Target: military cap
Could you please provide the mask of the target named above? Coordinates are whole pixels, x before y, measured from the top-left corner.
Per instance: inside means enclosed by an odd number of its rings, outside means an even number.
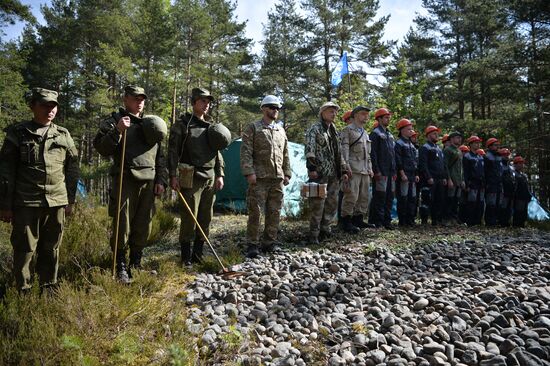
[[[326,102],[320,107],[319,114],[320,116],[326,109],[331,108],[335,108],[337,112],[340,108],[336,103],[329,101],[327,102]]]
[[[370,113],[371,109],[369,107],[363,106],[356,106],[352,111],[351,116],[354,117],[356,113],[358,113],[362,111],[369,111]]]
[[[460,132],[456,131],[454,131],[449,134],[449,139],[450,139],[454,137],[463,137],[463,136]]]
[[[127,85],[124,90],[125,91],[125,95],[140,96],[144,96],[145,99],[147,99],[147,94],[146,96],[144,88],[138,86],[132,85]]]
[[[158,116],[154,115],[147,115],[142,118],[142,126],[146,142],[150,145],[154,145],[162,141],[167,135],[168,131],[166,123],[163,119]]]
[[[201,98],[207,98],[211,101],[215,100],[214,99],[214,98],[208,90],[203,88],[200,88],[196,87],[198,88],[193,88],[191,92],[191,99],[192,103]]]
[[[28,95],[28,100],[29,104],[34,102],[45,103],[53,102],[59,104],[57,99],[59,94],[55,91],[38,87],[34,87]]]
[[[225,149],[231,142],[231,133],[227,127],[220,123],[212,124],[208,127],[208,141],[211,148],[216,151]]]

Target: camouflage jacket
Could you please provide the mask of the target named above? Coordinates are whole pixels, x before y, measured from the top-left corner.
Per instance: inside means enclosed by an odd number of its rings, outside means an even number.
[[[178,163],[183,163],[195,166],[194,173],[195,177],[206,178],[223,177],[225,165],[221,152],[211,148],[208,139],[208,129],[210,123],[195,116],[188,112],[180,117],[178,121],[171,126],[170,133],[168,151],[168,169],[170,177],[177,177]]]
[[[306,164],[309,171],[316,171],[320,177],[341,177],[343,171],[346,170],[345,164],[342,160],[341,152],[338,134],[333,124],[327,126],[322,120],[313,124],[306,132],[305,147]]]
[[[240,162],[242,174],[246,176],[254,174],[259,178],[284,178],[284,176],[291,177],[291,173],[288,149],[288,140],[284,128],[274,123],[269,126],[265,125],[261,119],[259,121],[249,124],[244,131],[242,137],[242,143],[240,153]]]
[[[146,142],[141,125],[141,118],[130,115],[131,121],[131,125],[126,131],[126,145],[124,167],[125,172],[137,180],[154,180],[156,184],[162,184],[167,187],[167,177],[166,162],[161,143],[151,146]],[[99,130],[94,139],[93,144],[96,150],[103,156],[108,157],[112,157],[114,162],[110,172],[111,176],[118,176],[120,169],[120,160],[122,149],[122,136],[116,128],[117,121],[126,113],[122,108],[119,112],[113,113],[111,116],[100,122]]]
[[[52,123],[44,135],[36,132],[43,126],[31,121],[11,125],[6,130],[6,137],[0,153],[0,209],[9,210],[16,206],[31,207],[56,207],[74,203],[77,184],[79,178],[78,155],[74,142],[67,129]]]
[[[342,156],[347,166],[353,173],[366,174],[372,173],[371,156],[371,142],[368,133],[363,129],[358,127],[352,123],[344,128],[341,132],[340,136],[342,151]]]
[[[461,152],[456,146],[452,145],[444,148],[444,159],[445,163],[448,173],[449,178],[451,179],[454,185],[459,185],[464,182],[463,171],[463,156]]]

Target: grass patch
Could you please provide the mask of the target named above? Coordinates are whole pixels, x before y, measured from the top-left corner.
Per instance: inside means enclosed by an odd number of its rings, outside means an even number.
[[[85,272],[81,281],[83,286],[64,281],[52,294],[40,295],[37,289],[23,296],[13,289],[9,290],[0,306],[0,364],[74,364],[97,365],[106,363],[139,365],[154,362],[161,364],[183,364],[178,362],[196,357],[185,330],[186,306],[179,296],[191,278],[173,263],[167,261],[157,276],[142,272],[134,276],[134,283],[128,287],[113,281],[108,271],[92,269]]]

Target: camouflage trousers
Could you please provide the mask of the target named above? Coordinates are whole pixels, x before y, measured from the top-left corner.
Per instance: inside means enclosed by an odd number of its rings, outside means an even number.
[[[350,180],[350,192],[344,192],[342,203],[342,207],[341,216],[343,217],[347,216],[366,215],[367,213],[369,202],[369,192],[370,178],[368,174],[354,173]]]
[[[256,184],[249,185],[247,192],[248,221],[247,226],[247,239],[252,243],[258,243],[260,239],[261,216],[263,212],[265,224],[262,241],[268,243],[276,241],[280,222],[280,211],[282,206],[283,194],[283,180],[279,178],[272,179],[266,178],[257,180]]]
[[[152,180],[144,181],[139,181],[125,174],[122,187],[120,216],[118,236],[117,249],[117,253],[126,253],[129,247],[131,249],[141,250],[146,247],[147,240],[152,228],[152,219],[155,210],[154,201],[154,183]],[[110,242],[112,251],[114,249],[116,234],[116,212],[118,189],[118,178],[116,178],[111,191],[110,196],[109,214],[113,217],[112,233]]]
[[[64,207],[14,207],[11,240],[13,251],[13,272],[18,289],[24,290],[31,288],[31,261],[36,253],[36,264],[35,269],[41,285],[48,285],[55,284],[57,280],[59,257],[59,247],[61,243],[65,217]]]
[[[318,183],[327,184],[327,197],[325,198],[313,197],[315,198],[309,198],[309,207],[311,212],[310,223],[310,236],[316,238],[318,237],[321,231],[330,232],[330,226],[334,220],[337,212],[339,185],[339,179],[334,176],[329,177],[324,177],[318,181]]]

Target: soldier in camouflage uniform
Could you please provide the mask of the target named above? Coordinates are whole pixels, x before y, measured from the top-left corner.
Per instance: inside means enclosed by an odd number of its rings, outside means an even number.
[[[114,161],[110,173],[112,180],[109,200],[109,214],[113,217],[113,229],[116,223],[116,205],[117,201],[123,133],[126,133],[126,146],[124,166],[118,240],[116,256],[117,272],[117,279],[123,283],[130,283],[131,274],[126,267],[126,254],[129,248],[129,262],[130,268],[141,268],[142,253],[151,230],[151,224],[154,211],[154,198],[163,194],[167,183],[167,173],[165,165],[165,159],[160,141],[153,143],[147,139],[143,127],[143,108],[147,97],[143,88],[130,85],[125,88],[125,93],[123,98],[124,108],[120,108],[118,112],[113,112],[111,116],[100,122],[99,130],[94,139],[93,144],[95,148],[102,156],[112,157]],[[111,246],[114,251],[115,235],[114,229],[111,238]]]
[[[339,139],[335,128],[334,123],[339,106],[332,102],[327,102],[321,106],[319,115],[320,121],[312,125],[307,131],[305,148],[306,164],[310,181],[322,184],[327,184],[327,198],[315,197],[309,197],[309,205],[311,213],[310,224],[310,243],[317,244],[321,240],[330,236],[331,232],[330,226],[335,217],[337,209],[337,200],[340,177],[347,182],[348,176],[341,156]]]
[[[44,287],[56,285],[59,259],[59,247],[61,243],[64,226],[65,216],[71,213],[75,198],[76,188],[79,174],[77,150],[68,130],[53,123],[58,107],[57,92],[41,88],[33,88],[30,97],[30,107],[33,113],[33,120],[11,125],[6,130],[6,137],[0,153],[0,220],[12,223],[11,243],[13,247],[13,271],[18,289],[27,291],[31,286],[31,264],[33,256],[37,253],[35,269],[38,275],[40,285]]]
[[[260,238],[260,232],[261,212],[264,212],[265,226],[262,241],[262,249],[270,251],[276,243],[283,197],[283,185],[288,185],[291,176],[291,172],[288,151],[288,141],[284,128],[275,123],[282,105],[277,97],[269,95],[262,100],[261,107],[263,115],[262,119],[248,125],[243,133],[240,158],[241,172],[247,179],[248,184],[247,197],[248,214],[247,237],[249,243],[247,256],[252,258],[258,256],[258,245]]]
[[[450,144],[444,148],[444,160],[448,173],[449,178],[447,182],[447,193],[445,211],[445,219],[457,223],[459,219],[458,214],[458,209],[462,194],[465,188],[465,184],[463,176],[463,168],[462,164],[463,156],[459,148],[462,143],[462,136],[459,132],[455,131],[449,134],[449,140]]]
[[[213,207],[215,199],[215,192],[221,190],[224,184],[224,161],[220,151],[212,145],[210,131],[214,131],[219,124],[211,124],[208,114],[213,97],[208,90],[200,88],[193,88],[191,97],[192,113],[186,113],[171,127],[168,154],[168,167],[171,189],[180,191],[189,205],[205,234],[209,235],[209,228],[213,213]],[[187,266],[201,261],[203,256],[204,239],[187,209],[181,204],[181,218],[179,238],[182,264]],[[178,171],[181,166],[185,166],[190,176],[189,186],[180,186],[180,178],[178,178]],[[193,248],[190,247],[193,241]]]
[[[371,149],[371,142],[368,134],[365,130],[365,124],[369,116],[370,108],[363,106],[358,106],[352,110],[351,116],[352,122],[343,129],[340,135],[341,139],[342,154],[345,165],[349,168],[348,175],[352,176],[350,177],[349,191],[344,192],[342,206],[342,223],[344,231],[351,233],[355,233],[361,228],[373,227],[373,225],[368,224],[363,221],[368,209],[369,201],[369,191],[370,179],[373,175],[370,153]]]

